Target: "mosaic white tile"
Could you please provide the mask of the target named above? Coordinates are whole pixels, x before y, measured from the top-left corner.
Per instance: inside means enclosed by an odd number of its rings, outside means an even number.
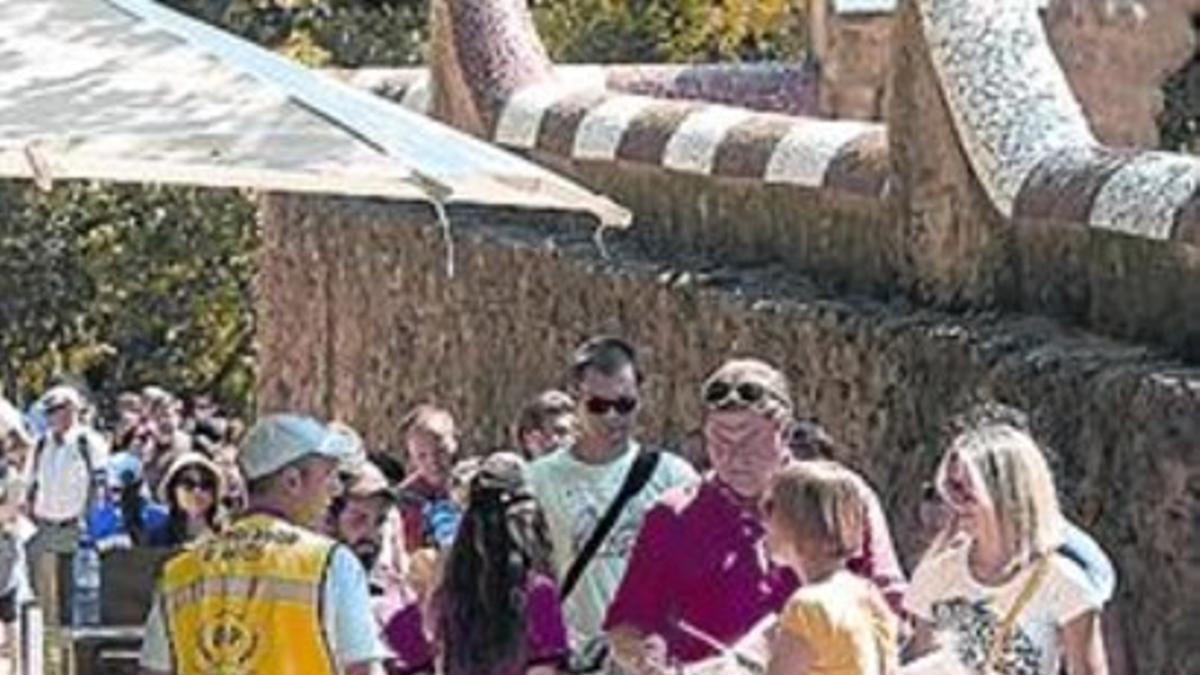
[[[608,100],[587,113],[581,122],[575,138],[572,156],[577,159],[592,160],[614,160],[623,134],[634,118],[645,109],[655,103],[655,99],[648,97],[629,95],[622,95]]]
[[[494,137],[497,143],[511,147],[526,149],[533,148],[536,144],[538,132],[542,118],[550,107],[559,101],[581,91],[596,87],[589,80],[575,80],[565,81],[556,79],[521,88],[513,94],[505,104],[498,122]]]
[[[830,163],[842,148],[854,140],[875,130],[877,126],[866,123],[843,121],[798,120],[794,128],[785,135],[776,146],[767,167],[765,179],[769,183],[784,183],[816,188],[821,186]]]
[[[670,139],[664,151],[663,164],[667,168],[680,171],[707,175],[712,172],[712,167],[717,149],[728,131],[733,127],[751,116],[751,112],[745,109],[716,105],[712,105],[693,112],[686,117]]]
[[[1095,143],[1081,109],[1047,41],[1033,0],[920,0],[920,9],[924,34],[955,125],[966,153],[981,183],[1000,212],[1009,217],[1017,194],[1032,167],[1047,153],[1069,146]]]
[[[1147,152],[1137,156],[1113,175],[1101,189],[1092,207],[1090,224],[1095,227],[1153,239],[1167,239],[1171,238],[1176,212],[1200,188],[1200,160],[1184,155],[1159,152]]]
[[[426,115],[431,109],[431,96],[432,92],[429,72],[427,72],[420,75],[405,91],[401,101],[401,106]]]

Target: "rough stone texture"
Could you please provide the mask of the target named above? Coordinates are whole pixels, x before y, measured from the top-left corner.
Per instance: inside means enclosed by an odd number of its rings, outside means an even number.
[[[1142,0],[1146,20],[1139,22],[1105,9],[1117,3],[1094,0],[1050,0],[1045,16],[1045,25],[1053,48],[1086,112],[1094,132],[1104,143],[1120,147],[1154,148],[1158,146],[1157,117],[1163,106],[1161,88],[1166,78],[1185,64],[1195,50],[1195,35],[1191,26],[1192,15],[1200,13],[1200,0]]]
[[[888,116],[894,196],[899,206],[896,226],[900,231],[903,286],[923,300],[944,307],[996,307],[1051,314],[1108,334],[1166,345],[1187,359],[1200,359],[1200,314],[1190,310],[1200,305],[1200,255],[1193,245],[1169,245],[1089,228],[1063,215],[1091,213],[1100,190],[1088,174],[1105,171],[1108,152],[1092,152],[1078,167],[1063,165],[1059,171],[1031,171],[1026,197],[1038,192],[1042,203],[1057,202],[1058,209],[1021,208],[1015,219],[1004,219],[981,187],[954,125],[919,25],[915,3],[903,2],[897,20],[897,49],[893,64],[894,91]],[[1126,201],[1141,207],[1136,195]],[[1183,231],[1172,235],[1182,240]],[[1090,203],[1071,205],[1081,199]]]
[[[891,14],[839,15],[831,13],[828,17],[826,52],[818,57],[820,64],[820,112],[825,118],[881,120],[886,109],[886,92],[889,82],[888,75],[892,50],[891,39],[894,20]]]
[[[436,396],[466,421],[466,446],[479,450],[499,442],[518,405],[531,391],[559,381],[562,360],[579,338],[598,330],[619,331],[642,345],[647,362],[645,438],[674,438],[698,423],[697,383],[714,365],[730,354],[757,354],[784,365],[793,379],[800,408],[815,413],[851,447],[849,458],[880,488],[908,561],[913,559],[914,514],[920,481],[929,477],[939,452],[939,428],[946,418],[978,396],[996,396],[1030,409],[1042,436],[1059,451],[1058,473],[1068,510],[1112,552],[1123,576],[1116,608],[1126,628],[1134,670],[1149,675],[1190,675],[1200,668],[1193,637],[1200,633],[1200,611],[1193,598],[1200,579],[1200,373],[1157,359],[1149,351],[1067,331],[1045,320],[980,315],[960,317],[855,299],[828,300],[788,264],[690,257],[656,248],[652,231],[608,235],[612,261],[599,260],[589,231],[567,226],[480,225],[456,217],[457,277],[445,277],[443,239],[423,208],[308,197],[273,197],[264,206],[264,245],[259,286],[261,402],[264,410],[295,407],[347,419],[376,447],[398,448],[397,418],[410,404]]]

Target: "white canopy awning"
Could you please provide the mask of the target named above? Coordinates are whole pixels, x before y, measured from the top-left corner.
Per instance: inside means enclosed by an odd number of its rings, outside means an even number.
[[[530,162],[343,83],[148,0],[3,0],[0,4],[0,177],[30,178],[44,185],[58,179],[91,179],[385,197],[592,213],[605,225],[628,225],[628,211]]]

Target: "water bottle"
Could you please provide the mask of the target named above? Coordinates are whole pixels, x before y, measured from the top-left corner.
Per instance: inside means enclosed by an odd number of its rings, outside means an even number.
[[[74,555],[72,568],[74,581],[72,600],[72,623],[76,626],[98,625],[100,621],[101,595],[101,562],[99,553],[90,537],[83,537]]]

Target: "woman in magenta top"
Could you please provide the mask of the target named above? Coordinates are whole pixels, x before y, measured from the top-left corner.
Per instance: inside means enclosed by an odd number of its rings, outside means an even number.
[[[715,470],[697,484],[667,495],[646,515],[626,572],[606,616],[605,625],[617,663],[630,673],[661,673],[676,664],[695,663],[717,655],[714,643],[732,646],[781,609],[801,582],[792,571],[771,562],[765,551],[765,522],[757,504],[773,476],[791,460],[787,440],[794,408],[785,376],[772,366],[757,360],[732,360],[716,371],[703,386],[705,446]],[[867,503],[868,539],[850,569],[878,583],[889,596],[899,599],[904,581],[877,499],[863,481],[862,486]]]
[[[434,596],[435,632],[442,672],[446,675],[496,675],[553,674],[565,663],[568,653],[567,634],[550,562],[550,545],[543,513],[524,482],[524,461],[513,453],[499,453],[486,458],[470,484],[467,509],[445,562],[443,579]]]

